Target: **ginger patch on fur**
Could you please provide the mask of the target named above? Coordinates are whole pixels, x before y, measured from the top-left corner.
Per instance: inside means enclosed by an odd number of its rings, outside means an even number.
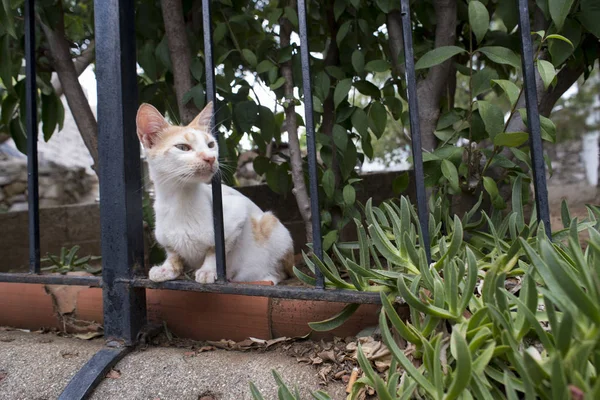
[[[267,212],[258,220],[254,218],[251,218],[252,229],[254,238],[256,242],[260,244],[264,244],[268,241],[271,236],[273,230],[279,221],[272,213]]]

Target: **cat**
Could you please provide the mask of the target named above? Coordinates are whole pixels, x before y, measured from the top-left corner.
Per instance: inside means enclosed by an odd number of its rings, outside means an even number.
[[[219,171],[218,146],[210,131],[210,123],[214,107],[210,102],[188,126],[175,126],[168,123],[158,110],[149,104],[143,104],[139,107],[136,119],[138,136],[146,154],[151,179],[155,186],[155,196],[154,209],[156,216],[155,238],[166,251],[166,259],[162,265],[152,267],[149,272],[149,280],[160,282],[176,279],[183,273],[185,267],[199,268],[195,274],[195,280],[200,283],[213,283],[217,279],[213,220],[211,179]],[[270,212],[264,212],[249,199],[233,188],[222,184],[227,279],[234,281],[271,281],[276,285],[290,274],[294,258],[292,237],[285,226]]]

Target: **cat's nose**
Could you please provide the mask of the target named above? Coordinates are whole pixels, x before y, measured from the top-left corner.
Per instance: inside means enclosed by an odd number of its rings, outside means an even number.
[[[202,160],[211,165],[213,165],[215,161],[215,156],[209,156],[205,154],[202,154],[201,156]]]

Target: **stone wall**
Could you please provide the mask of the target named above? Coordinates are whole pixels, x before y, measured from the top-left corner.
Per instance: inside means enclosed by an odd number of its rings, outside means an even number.
[[[99,204],[87,204],[44,208],[40,209],[40,236],[42,257],[47,253],[58,254],[63,246],[69,248],[75,245],[81,245],[80,255],[100,255],[100,219]],[[28,213],[24,211],[18,212],[0,213],[0,272],[15,271],[23,272],[27,270],[28,258]],[[264,210],[272,210],[291,232],[297,252],[305,245],[305,229],[294,196],[290,194],[284,197],[273,192],[265,185],[259,185],[239,188],[242,193],[251,199]],[[364,174],[362,183],[357,189],[357,201],[365,203],[368,198],[373,198],[373,203],[378,204],[382,201],[395,196],[392,190],[392,183],[398,172]],[[414,199],[412,183],[404,194]]]
[[[66,167],[50,161],[39,162],[39,187],[40,207],[44,207],[93,202],[97,194],[97,178],[90,174],[82,167]],[[0,212],[13,211],[27,210],[27,159],[4,156],[0,155]]]

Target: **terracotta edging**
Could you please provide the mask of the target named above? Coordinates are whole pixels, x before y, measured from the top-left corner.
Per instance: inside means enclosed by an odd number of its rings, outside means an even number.
[[[251,337],[266,339],[284,336],[292,337],[306,335],[309,331],[308,322],[326,319],[338,313],[346,304],[340,303],[280,299],[236,295],[148,289],[146,293],[149,322],[159,323],[166,322],[169,329],[175,336],[198,340],[213,340],[228,339],[238,341]],[[65,319],[102,323],[102,290],[98,288],[74,287],[62,290],[66,286],[56,286],[52,288],[55,295],[51,295],[44,285],[15,283],[0,283],[0,325],[28,329],[55,328],[79,332],[93,329],[94,324],[83,324],[73,327],[65,323]],[[330,332],[313,332],[312,339],[353,336],[365,328],[377,325],[379,305],[362,305],[346,323]],[[61,303],[63,315],[57,312]],[[56,293],[67,298],[57,299]],[[256,284],[271,284],[264,281]]]

